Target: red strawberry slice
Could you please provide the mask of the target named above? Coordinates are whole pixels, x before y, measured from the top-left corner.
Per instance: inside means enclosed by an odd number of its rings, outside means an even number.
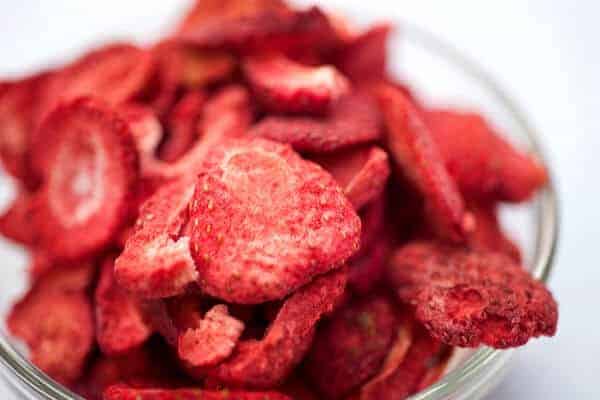
[[[261,139],[232,141],[217,148],[208,156],[196,187],[196,191],[190,209],[190,217],[185,231],[191,238],[192,253],[198,267],[198,283],[205,293],[235,303],[255,304],[282,298],[315,277],[341,265],[357,250],[360,236],[360,220],[332,177],[315,164],[302,159],[290,147]]]
[[[161,388],[155,389],[148,388],[142,389],[116,385],[107,389],[104,394],[104,400],[196,400],[200,399],[205,400],[221,400],[225,399],[230,400],[292,400],[290,397],[274,391],[265,392],[231,391],[226,389],[213,391],[200,389],[165,389]]]

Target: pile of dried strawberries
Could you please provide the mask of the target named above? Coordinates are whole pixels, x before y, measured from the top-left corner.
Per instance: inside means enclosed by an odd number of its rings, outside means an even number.
[[[0,220],[1,233],[26,247],[31,257],[29,292],[15,304],[6,322],[11,332],[28,346],[32,362],[56,380],[90,399],[401,399],[435,382],[443,373],[454,346],[509,348],[557,331],[557,305],[548,290],[522,269],[519,248],[505,236],[496,217],[499,202],[525,202],[548,181],[546,170],[537,160],[511,146],[477,113],[430,108],[386,72],[386,43],[391,27],[382,24],[363,31],[317,8],[295,10],[278,0],[199,0],[172,35],[147,49],[120,42],[97,49],[59,69],[0,84],[0,154],[6,170],[15,178],[19,194]]]

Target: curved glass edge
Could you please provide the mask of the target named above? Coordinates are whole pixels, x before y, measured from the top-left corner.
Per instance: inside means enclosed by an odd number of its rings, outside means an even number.
[[[545,157],[538,140],[538,135],[514,101],[496,85],[494,80],[474,62],[451,45],[425,30],[404,21],[397,22],[404,35],[427,49],[441,53],[461,66],[465,72],[481,83],[503,103],[527,133],[532,152],[544,163]],[[474,385],[474,380],[478,377],[491,377],[500,371],[512,354],[512,350],[496,350],[488,348],[478,350],[458,369],[450,373],[428,388],[410,397],[410,400],[441,400],[468,384],[473,385],[471,394],[474,394],[487,384],[487,380],[480,380],[478,386]],[[17,353],[2,334],[0,334],[0,363],[14,376],[6,376],[12,385],[14,377],[27,386],[34,398],[48,400],[85,400],[50,379],[43,373]],[[535,256],[535,263],[531,272],[535,278],[546,281],[550,275],[557,243],[559,222],[558,201],[552,178],[550,178],[547,186],[538,197],[539,206],[538,215],[538,237]]]

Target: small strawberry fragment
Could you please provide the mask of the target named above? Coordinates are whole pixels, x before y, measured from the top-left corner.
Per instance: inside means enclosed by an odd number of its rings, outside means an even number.
[[[338,312],[319,329],[306,362],[306,370],[311,381],[317,390],[328,399],[338,399],[342,398],[375,374],[381,366],[393,342],[395,335],[397,321],[393,304],[386,298],[382,296],[370,296],[372,297],[351,303]]]
[[[214,149],[208,157],[199,178],[190,208],[190,218],[185,230],[191,239],[193,256],[198,267],[198,284],[206,294],[234,303],[253,304],[280,299],[314,278],[343,264],[358,248],[360,232],[360,220],[332,177],[315,164],[302,159],[288,146],[261,139],[231,141]]]
[[[531,277],[527,271],[502,253],[476,252],[432,242],[412,242],[398,249],[390,261],[388,278],[397,289],[398,296],[415,307],[417,319],[422,322],[433,337],[447,344],[462,347],[476,347],[482,344],[497,348],[515,347],[525,344],[529,339],[543,335],[550,336],[555,335],[558,316],[557,305],[551,294],[542,284]]]
[[[376,81],[385,79],[387,73],[386,69],[387,65],[387,46],[389,37],[392,27],[387,24],[381,24],[373,27],[356,37],[349,43],[342,48],[336,58],[336,66],[354,83],[359,84],[364,84],[370,81]]]
[[[463,200],[452,178],[446,169],[443,160],[431,133],[422,120],[417,110],[401,91],[390,85],[380,85],[377,92],[387,128],[387,143],[392,155],[404,174],[424,196],[427,217],[436,233],[445,239],[455,242],[463,242],[466,233],[470,228],[468,219],[465,213]]]
[[[347,278],[347,268],[342,268],[317,278],[291,295],[283,304],[277,315],[267,330],[265,336],[259,340],[247,340],[239,343],[232,357],[208,372],[209,377],[224,384],[236,387],[250,387],[263,388],[272,387],[283,381],[301,360],[310,346],[315,333],[317,322],[323,317],[331,313],[339,304],[343,296]]]
[[[284,143],[289,143],[296,151],[311,152],[329,152],[363,143],[379,140],[381,134],[380,125],[380,115],[376,105],[372,99],[364,94],[353,93],[340,99],[333,107],[328,115],[321,117],[296,117],[274,116],[267,117],[253,127],[249,134],[254,136],[261,137]]]
[[[116,385],[108,388],[104,394],[104,400],[200,400],[198,399],[207,400],[273,400],[292,400],[291,398],[283,394],[274,391],[264,392],[232,391],[225,389],[215,391],[199,389],[156,389],[144,388],[144,389],[129,387],[121,385]]]
[[[404,399],[416,392],[421,381],[427,372],[432,362],[441,349],[440,343],[431,337],[421,328],[416,328],[412,335],[413,339],[409,349],[405,354],[401,362],[394,371],[389,370],[377,380],[372,381],[361,390],[359,400],[389,400]]]
[[[516,263],[521,263],[521,252],[518,246],[503,232],[497,216],[497,206],[491,203],[490,204],[469,202],[469,210],[475,221],[475,227],[469,235],[468,241],[469,247],[477,251],[488,251],[499,252],[507,255],[513,259]]]
[[[136,147],[129,127],[118,114],[99,101],[88,98],[82,98],[58,107],[46,120],[40,130],[47,142],[43,150],[46,167],[39,206],[34,214],[35,227],[39,231],[41,247],[57,258],[68,259],[78,259],[97,252],[112,241],[130,212],[130,197],[137,180],[138,164]]]
[[[527,200],[539,189],[545,185],[548,179],[547,172],[540,162],[532,156],[520,151],[499,135],[483,117],[474,113],[465,113],[449,110],[434,110],[427,113],[427,122],[431,128],[432,135],[440,150],[449,172],[453,176],[461,190],[467,197],[517,202]]]
[[[25,246],[33,246],[37,240],[37,232],[32,225],[33,217],[36,207],[36,203],[40,201],[38,196],[33,193],[30,193],[21,188],[19,193],[5,212],[0,217],[0,234],[9,239]]]
[[[141,158],[153,156],[156,149],[161,141],[163,133],[160,122],[152,110],[145,106],[135,103],[128,103],[119,107],[118,111],[121,117],[125,120],[129,127],[132,134]]]
[[[344,189],[344,193],[357,211],[372,201],[376,199],[382,194],[390,174],[390,167],[387,152],[376,146],[363,146],[332,154],[323,155],[312,158],[333,176],[341,187]]]
[[[167,162],[173,162],[177,160],[191,148],[200,134],[200,124],[206,99],[205,94],[199,91],[191,91],[186,94],[174,107],[169,116],[167,124],[168,128],[168,135],[167,139],[161,146],[159,153],[159,158]]]
[[[339,43],[339,39],[335,31],[330,24],[326,15],[315,6],[306,10],[296,11],[267,9],[248,15],[230,18],[209,18],[205,22],[178,34],[178,38],[183,42],[201,49],[223,49],[246,54],[254,54],[265,51],[280,51],[287,52],[305,48],[314,48],[324,52],[335,48]]]
[[[249,94],[245,88],[235,85],[231,85],[222,89],[207,101],[203,108],[202,119],[199,129],[199,136],[190,149],[173,163],[165,162],[161,160],[150,160],[142,165],[143,173],[147,179],[159,185],[165,182],[182,177],[191,177],[198,173],[207,154],[214,146],[227,139],[240,137],[245,133],[251,122],[252,116],[249,100]]]
[[[312,113],[321,114],[327,112],[330,106],[349,91],[349,84],[346,78],[336,70],[334,66],[327,65],[315,67],[299,64],[281,55],[273,54],[263,54],[244,58],[243,70],[257,98],[266,109],[272,112],[291,113]]]
[[[7,325],[10,333],[25,342],[29,349],[31,362],[60,383],[70,383],[81,375],[85,361],[93,346],[93,316],[90,302],[84,291],[90,282],[92,270],[89,265],[79,265],[73,267],[55,268],[36,281],[26,295],[14,305],[7,319]]]
[[[160,189],[141,206],[134,230],[127,240],[123,251],[115,262],[115,276],[118,283],[128,290],[141,297],[152,298],[173,296],[184,292],[188,284],[194,282],[198,276],[195,265],[190,252],[189,237],[179,234],[187,218],[187,208],[194,192],[194,183],[190,180],[181,179],[167,184]]]
[[[107,355],[113,355],[122,354],[143,344],[148,338],[152,332],[143,319],[137,301],[128,293],[118,285],[114,278],[114,260],[110,257],[103,264],[98,285],[95,292],[96,337],[101,351]]]

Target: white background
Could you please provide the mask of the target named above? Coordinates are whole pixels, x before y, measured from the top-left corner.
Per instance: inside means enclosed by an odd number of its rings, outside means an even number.
[[[596,262],[600,248],[600,193],[598,176],[600,172],[600,43],[600,1],[505,0],[501,1],[433,0],[392,1],[338,0],[321,3],[353,12],[359,20],[365,15],[406,19],[441,35],[475,58],[505,86],[525,109],[543,137],[558,182],[562,203],[561,240],[556,267],[551,286],[560,302],[561,312],[559,333],[555,339],[536,341],[517,353],[513,367],[507,378],[492,395],[490,399],[599,399],[600,315],[598,297],[600,290],[600,266]],[[62,0],[43,1],[25,0],[0,0],[0,74],[5,75],[31,70],[50,62],[56,62],[92,43],[110,38],[134,36],[142,41],[150,41],[165,29],[187,2],[183,0],[108,0],[100,1]],[[11,398],[9,393],[0,383],[0,398]]]

